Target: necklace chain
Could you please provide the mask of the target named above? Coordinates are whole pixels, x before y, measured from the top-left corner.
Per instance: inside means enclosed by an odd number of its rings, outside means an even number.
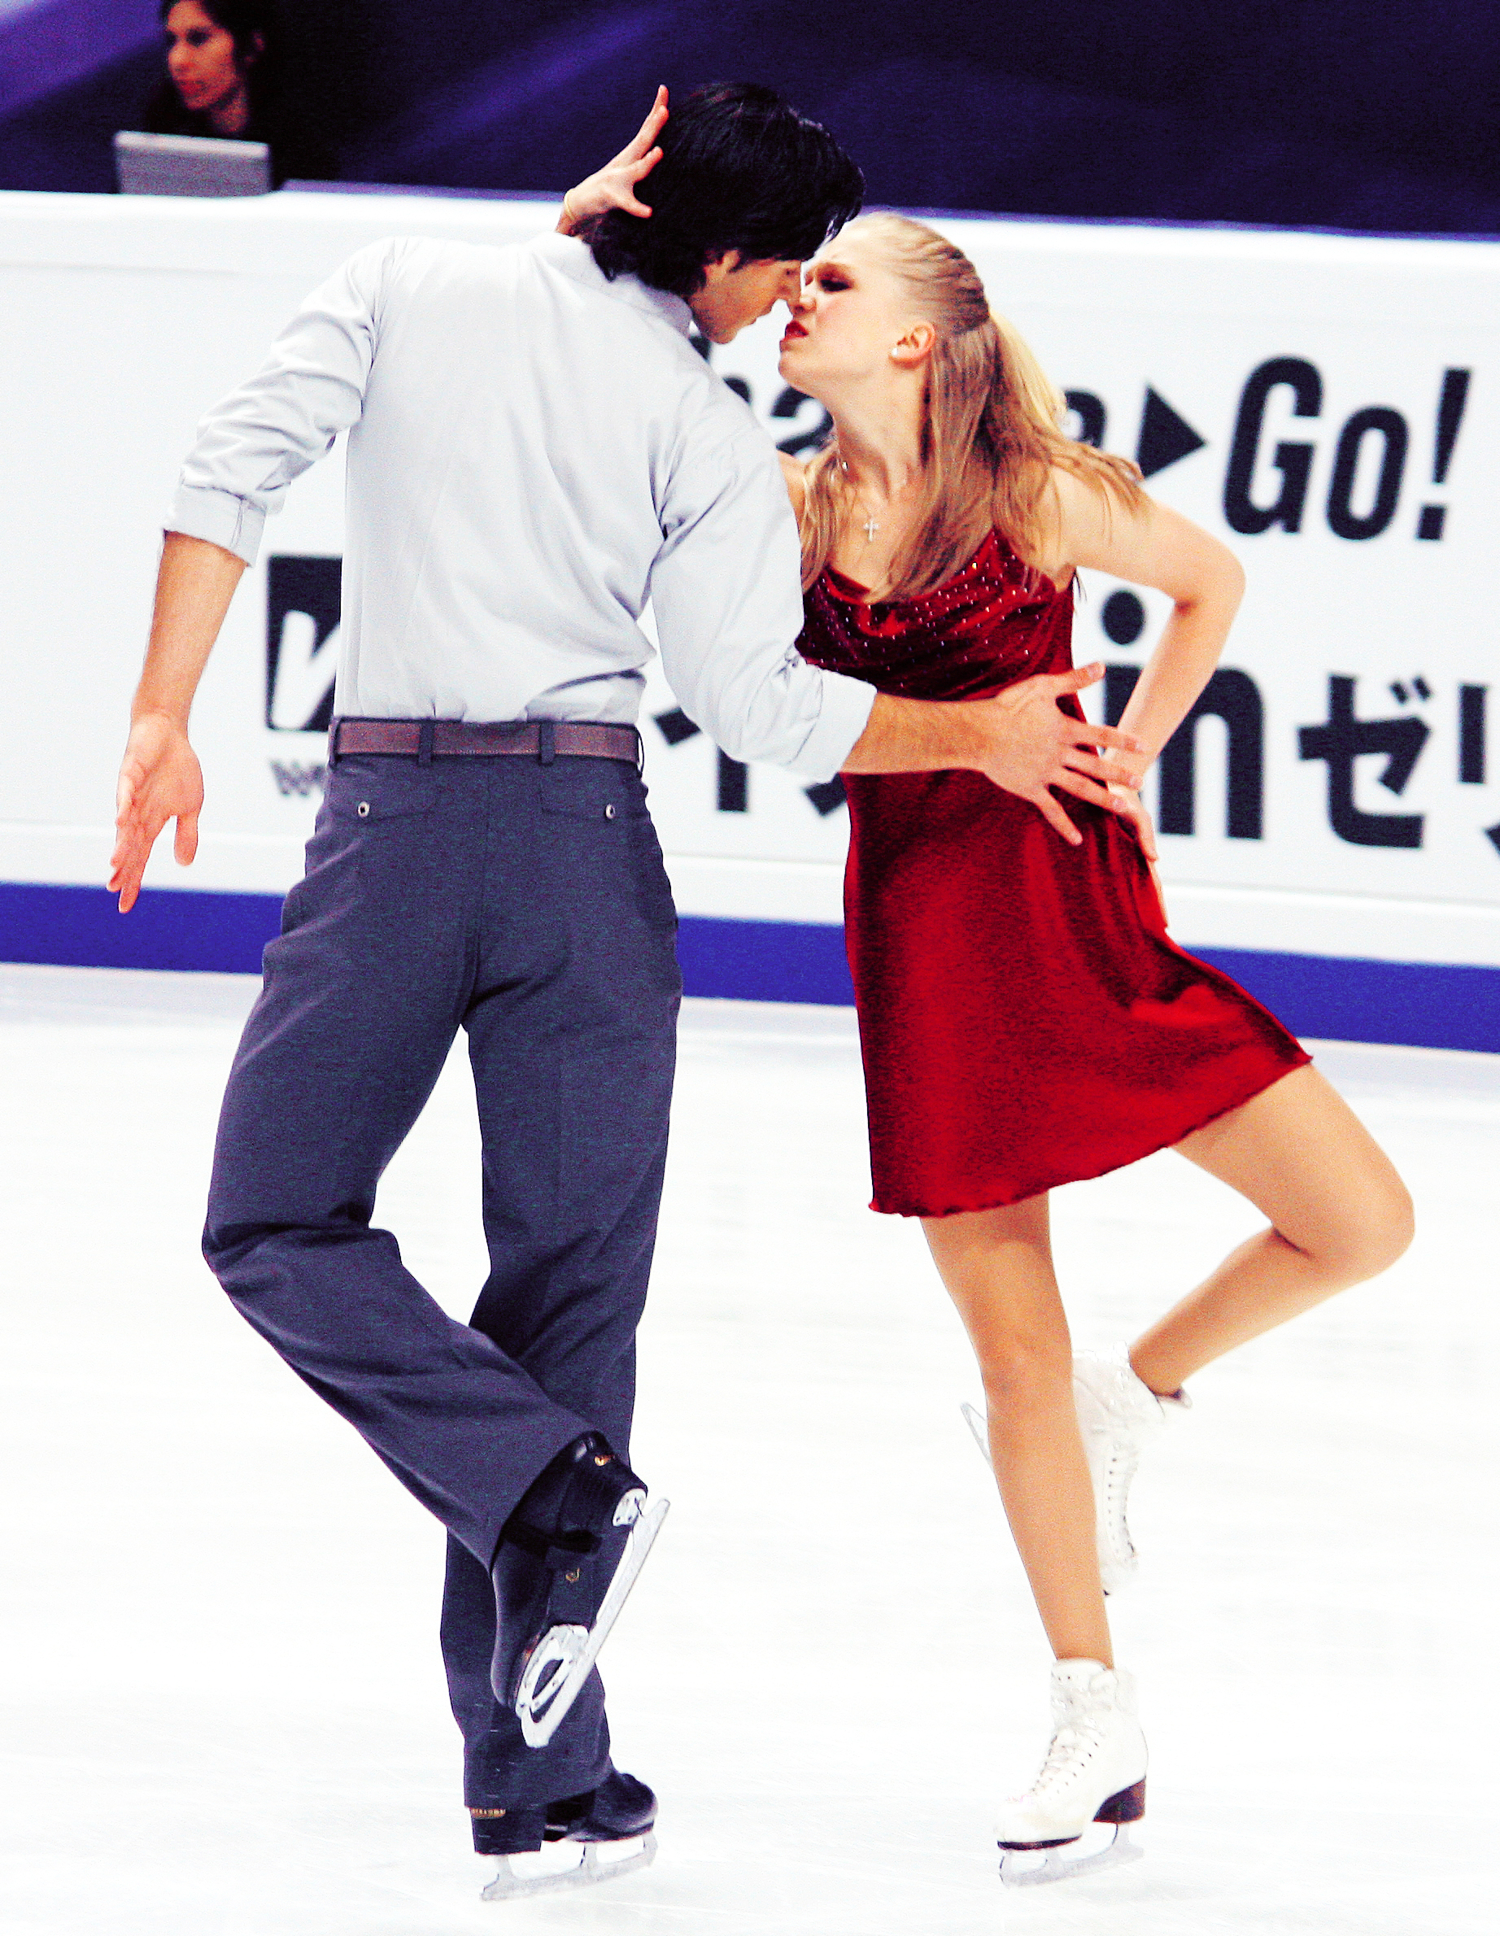
[[[861,525],[864,532],[867,544],[872,542],[882,527],[871,511],[860,503],[857,487],[850,481],[850,488],[855,494],[856,507],[866,509],[866,516]],[[849,468],[845,460],[839,455],[838,460],[841,471],[846,479],[850,478]]]

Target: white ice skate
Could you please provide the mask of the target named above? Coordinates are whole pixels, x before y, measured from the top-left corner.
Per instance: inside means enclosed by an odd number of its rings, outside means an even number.
[[[1135,1712],[1134,1679],[1092,1659],[1055,1661],[1050,1679],[1054,1732],[1043,1766],[1029,1791],[1002,1804],[997,1831],[1001,1881],[1010,1887],[1043,1884],[1133,1861],[1145,1853],[1130,1840],[1129,1824],[1144,1817],[1147,1749]],[[1095,1823],[1111,1828],[1111,1838],[1096,1848],[1090,1832]]]
[[[1127,1523],[1128,1492],[1143,1451],[1162,1426],[1169,1412],[1186,1410],[1191,1402],[1186,1391],[1160,1398],[1135,1374],[1124,1343],[1106,1353],[1084,1352],[1074,1356],[1074,1397],[1096,1501],[1096,1535],[1101,1580],[1105,1594],[1118,1593],[1135,1575],[1139,1562]]]
[[[1186,1391],[1160,1398],[1142,1382],[1131,1367],[1126,1346],[1121,1344],[1108,1353],[1079,1353],[1074,1360],[1074,1399],[1095,1496],[1097,1552],[1103,1592],[1117,1593],[1133,1578],[1139,1559],[1128,1531],[1127,1510],[1129,1488],[1145,1448],[1171,1410],[1187,1410],[1192,1403]],[[976,1408],[964,1402],[960,1408],[983,1457],[991,1463],[986,1423]]]

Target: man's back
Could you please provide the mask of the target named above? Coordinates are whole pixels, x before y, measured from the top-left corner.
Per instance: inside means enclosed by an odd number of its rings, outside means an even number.
[[[339,715],[497,720],[530,716],[634,722],[649,647],[635,620],[653,598],[665,667],[684,706],[737,755],[799,762],[821,709],[816,687],[789,692],[779,674],[800,627],[797,534],[773,450],[749,411],[691,348],[688,304],[625,275],[610,283],[579,241],[554,235],[505,250],[401,238],[364,249],[308,299],[263,370],[207,419],[184,473],[173,526],[253,556],[260,518],[341,428],[350,427],[343,647],[336,700]],[[238,519],[234,536],[222,524],[226,501]]]
[[[378,347],[362,415],[350,438],[346,624],[350,627],[349,690],[338,693],[341,713],[381,711],[363,698],[383,697],[433,636],[467,662],[452,695],[436,694],[438,715],[461,716],[484,694],[477,717],[520,717],[531,700],[571,676],[557,658],[582,648],[595,663],[598,684],[552,716],[634,719],[634,696],[610,672],[634,674],[646,656],[637,625],[664,536],[699,511],[740,467],[772,477],[772,457],[746,406],[714,377],[689,343],[687,304],[632,280],[607,284],[580,243],[552,236],[539,245],[505,250],[413,241],[387,245],[377,311]]]

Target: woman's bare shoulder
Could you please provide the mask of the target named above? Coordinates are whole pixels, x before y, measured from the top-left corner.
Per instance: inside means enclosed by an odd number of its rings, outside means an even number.
[[[1069,527],[1078,509],[1077,490],[1089,488],[1069,471],[1059,466],[1051,466],[1047,472],[1031,515],[1029,530],[1024,533],[1004,533],[1024,564],[1061,587],[1071,579],[1072,565],[1067,542]]]
[[[1054,577],[1081,563],[1120,530],[1133,527],[1148,513],[1150,501],[1142,492],[1134,503],[1104,473],[1082,472],[1056,464],[1050,470],[1039,509],[1038,530],[1048,560],[1041,566]]]
[[[1107,517],[1111,499],[1110,489],[1102,477],[1055,464],[1050,468],[1043,502],[1050,535],[1060,538],[1065,529],[1076,525],[1079,521],[1092,522]]]

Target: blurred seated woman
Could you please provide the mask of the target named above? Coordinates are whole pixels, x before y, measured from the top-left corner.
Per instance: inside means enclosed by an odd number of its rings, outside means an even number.
[[[161,0],[160,15],[164,30],[168,73],[143,116],[144,131],[266,143],[271,149],[272,181],[278,186],[287,179],[335,179],[336,167],[330,146],[295,123],[287,111],[282,87],[280,25],[274,0]]]

